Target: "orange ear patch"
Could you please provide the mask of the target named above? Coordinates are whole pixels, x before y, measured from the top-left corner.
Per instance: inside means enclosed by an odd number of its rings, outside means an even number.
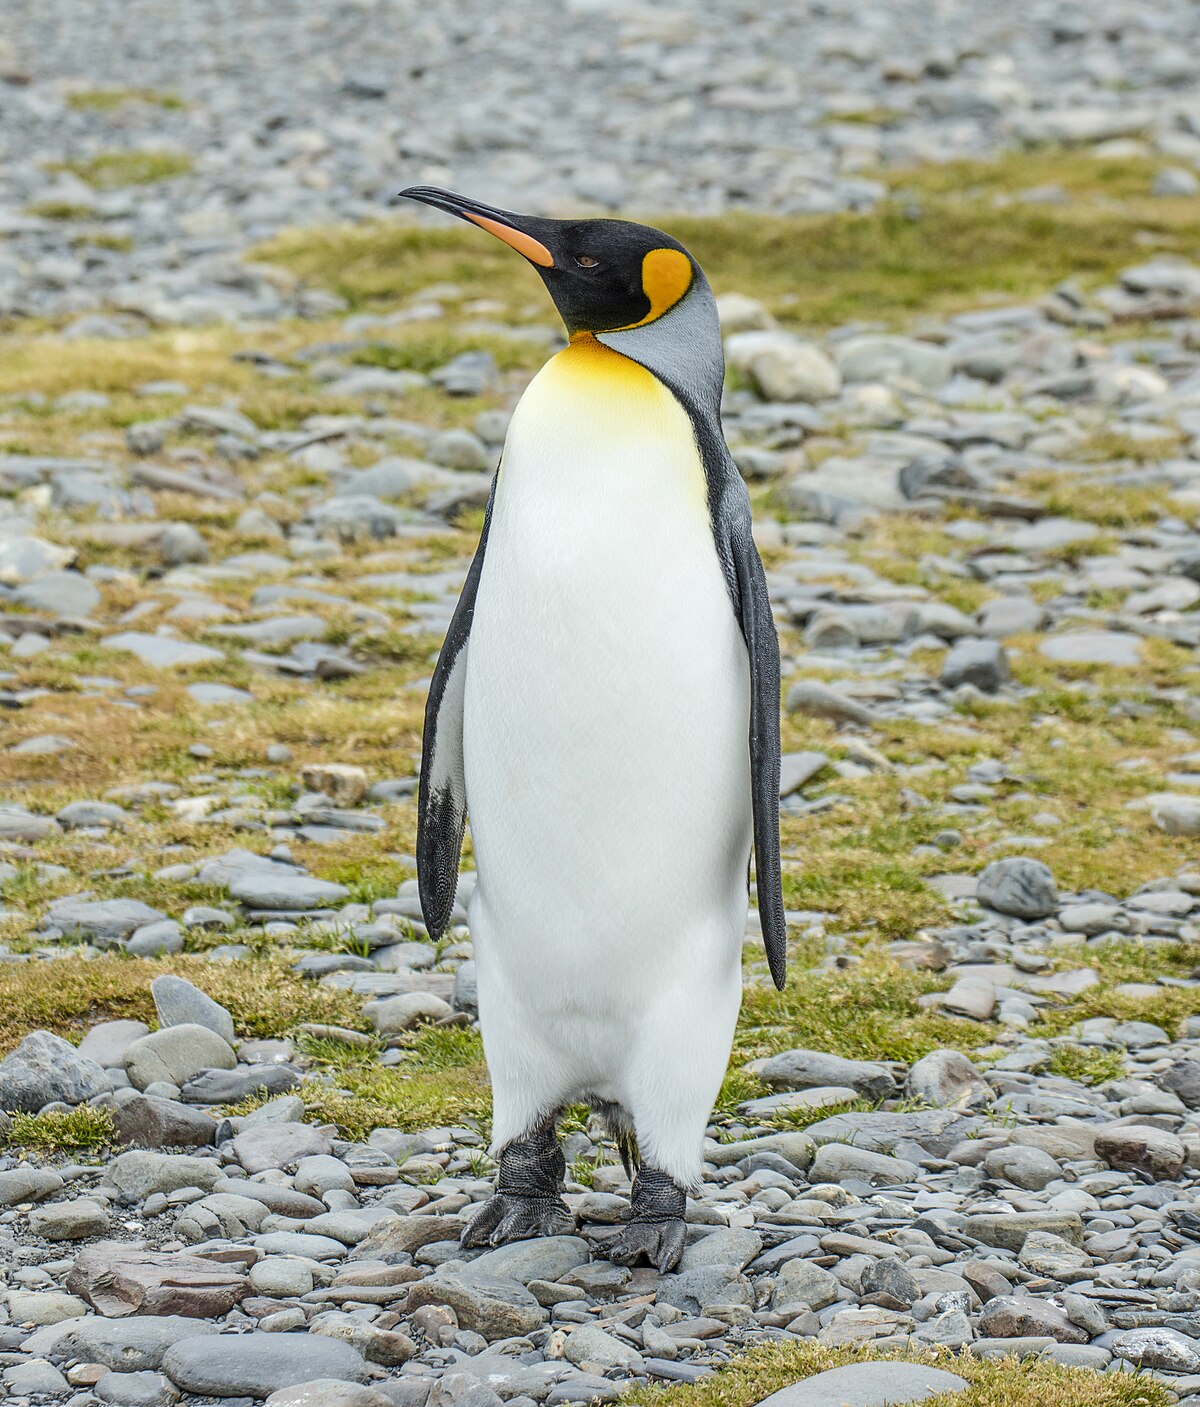
[[[676,304],[687,292],[694,277],[690,259],[679,250],[661,248],[649,252],[643,259],[642,270],[643,289],[651,304],[651,310],[644,322],[654,321]]]
[[[651,251],[644,256],[642,264],[642,280],[643,290],[650,304],[650,312],[639,321],[610,331],[624,331],[644,326],[656,320],[678,303],[688,291],[693,280],[693,269],[690,259],[682,251],[666,248],[660,248]]]

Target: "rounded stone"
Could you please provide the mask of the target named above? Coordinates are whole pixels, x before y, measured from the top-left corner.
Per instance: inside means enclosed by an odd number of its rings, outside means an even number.
[[[977,897],[980,903],[1000,913],[1024,919],[1039,919],[1053,914],[1057,906],[1057,888],[1052,872],[1044,863],[1025,857],[1013,857],[991,862],[978,878]]]
[[[228,1043],[208,1027],[189,1022],[157,1031],[134,1042],[126,1052],[125,1067],[130,1082],[141,1091],[158,1081],[181,1086],[205,1069],[233,1069],[237,1063],[236,1056]]]
[[[394,1399],[372,1386],[324,1378],[280,1389],[267,1398],[267,1407],[395,1407]]]
[[[996,693],[1011,676],[1007,654],[997,639],[963,639],[951,649],[944,660],[940,675],[940,683],[949,690],[964,684],[971,684],[985,693]]]
[[[163,1371],[181,1391],[204,1396],[226,1397],[231,1396],[267,1397],[276,1391],[321,1379],[331,1379],[341,1382],[361,1382],[368,1373],[363,1357],[350,1345],[325,1336],[278,1334],[258,1331],[240,1335],[222,1335],[209,1339],[190,1339],[174,1344],[163,1357]]]

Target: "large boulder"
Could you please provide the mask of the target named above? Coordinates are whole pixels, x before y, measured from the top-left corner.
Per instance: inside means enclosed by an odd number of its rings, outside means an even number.
[[[1028,920],[1043,918],[1054,913],[1058,903],[1057,888],[1052,871],[1042,862],[1025,857],[1011,857],[990,863],[978,878],[977,897],[980,903],[1000,913]]]
[[[18,1047],[0,1062],[0,1110],[11,1112],[36,1112],[49,1103],[56,1102],[77,1105],[111,1091],[111,1081],[101,1066],[82,1055],[69,1042],[50,1032],[39,1030],[28,1034]]]
[[[236,1055],[227,1041],[206,1026],[188,1023],[159,1030],[134,1042],[126,1052],[125,1069],[130,1082],[139,1090],[145,1090],[149,1085],[160,1082],[181,1086],[206,1069],[233,1069],[237,1063]]]
[[[259,1332],[236,1335],[221,1335],[215,1339],[185,1339],[166,1350],[161,1369],[181,1391],[205,1397],[241,1397],[264,1398],[281,1389],[323,1378],[354,1382],[364,1381],[368,1370],[362,1355],[348,1344],[324,1335]]]
[[[203,1319],[216,1318],[228,1313],[247,1293],[248,1283],[241,1269],[198,1256],[160,1253],[102,1244],[90,1247],[79,1254],[67,1278],[68,1289],[81,1296],[101,1314],[112,1318],[135,1314],[172,1315]]]

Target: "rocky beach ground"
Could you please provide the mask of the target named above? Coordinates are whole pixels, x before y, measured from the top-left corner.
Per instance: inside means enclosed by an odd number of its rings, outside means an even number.
[[[401,3],[12,4],[0,50],[0,1175],[0,1381],[14,1404],[439,1407],[630,1400],[690,1407],[823,1407],[925,1399],[939,1407],[1158,1407],[1200,1404],[1200,324],[1200,25],[1193,5],[813,8],[457,7],[453,20]],[[776,995],[748,916],[744,1009],[678,1274],[615,1268],[603,1253],[628,1204],[629,1177],[583,1109],[563,1121],[575,1235],[463,1253],[457,1233],[489,1189],[487,1080],[475,1018],[468,846],[453,933],[435,945],[422,928],[413,861],[415,776],[427,679],[471,556],[511,406],[561,334],[529,270],[475,233],[387,212],[392,191],[420,179],[520,209],[632,212],[668,224],[705,262],[719,295],[729,369],[726,432],[751,491],[784,654],[783,842],[792,981]]]

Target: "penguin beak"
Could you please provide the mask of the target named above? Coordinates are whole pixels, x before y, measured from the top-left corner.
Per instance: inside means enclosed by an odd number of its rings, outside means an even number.
[[[404,198],[416,200],[473,223],[501,240],[531,262],[542,268],[552,268],[555,261],[549,249],[530,230],[549,226],[552,222],[504,211],[435,187],[415,186],[401,191],[393,199],[393,203]]]

